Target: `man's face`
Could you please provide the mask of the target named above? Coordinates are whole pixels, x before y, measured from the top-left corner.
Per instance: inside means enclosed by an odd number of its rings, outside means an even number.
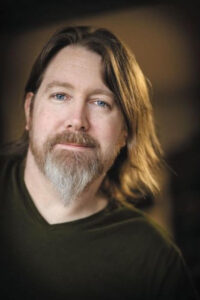
[[[43,168],[45,157],[50,153],[58,159],[60,155],[62,164],[72,164],[72,170],[75,163],[78,167],[86,167],[95,160],[98,160],[97,175],[103,174],[109,169],[121,147],[124,146],[126,133],[122,114],[115,101],[114,96],[103,81],[103,67],[101,59],[99,55],[80,46],[69,46],[62,49],[52,60],[46,70],[41,84],[34,98],[34,104],[32,113],[30,110],[30,103],[33,95],[29,93],[26,98],[25,107],[26,119],[27,123],[26,127],[30,132],[30,151],[32,152],[40,169]]]

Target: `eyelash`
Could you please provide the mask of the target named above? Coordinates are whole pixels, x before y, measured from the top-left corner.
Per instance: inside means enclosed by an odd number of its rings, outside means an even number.
[[[51,97],[56,100],[59,101],[63,101],[68,100],[66,99],[70,97],[68,96],[64,93],[56,93],[51,96]],[[60,96],[65,98],[63,99],[64,98],[59,98],[57,97],[61,97]]]
[[[105,109],[106,108],[110,109],[111,107],[108,103],[102,100],[98,100],[94,101],[96,102],[98,106],[104,108]],[[102,107],[102,105],[98,105],[98,103],[104,104],[103,105]]]
[[[52,95],[50,96],[57,101],[61,101],[60,102],[68,100],[71,97],[66,94],[61,92],[62,93],[55,93]],[[95,100],[94,103],[96,103],[97,106],[102,108],[103,109],[111,109],[111,105],[104,101],[99,99]],[[104,105],[101,105],[102,104]]]

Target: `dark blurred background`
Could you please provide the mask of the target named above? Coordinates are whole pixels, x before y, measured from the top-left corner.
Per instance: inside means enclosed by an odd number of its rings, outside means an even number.
[[[170,233],[182,251],[198,289],[200,290],[200,188],[199,180],[200,171],[200,132],[199,128],[200,100],[199,82],[200,74],[200,61],[199,12],[197,3],[193,1],[169,1],[103,0],[99,1],[85,0],[56,0],[28,0],[2,0],[0,7],[0,129],[0,143],[8,142],[19,137],[23,131],[24,125],[23,105],[22,103],[24,86],[34,60],[44,44],[55,30],[65,25],[91,25],[108,28],[120,37],[133,51],[146,76],[152,82],[152,100],[155,111],[156,125],[169,167],[163,177],[164,187],[162,195],[157,199],[139,205]]]

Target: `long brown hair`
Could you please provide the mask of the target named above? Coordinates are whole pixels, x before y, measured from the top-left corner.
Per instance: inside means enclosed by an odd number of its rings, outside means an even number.
[[[63,48],[72,44],[80,45],[90,50],[99,54],[102,58],[104,69],[104,79],[107,86],[114,93],[115,98],[123,113],[128,133],[127,145],[121,151],[115,162],[109,171],[101,187],[103,192],[122,203],[126,203],[131,199],[140,198],[146,195],[153,195],[159,191],[159,181],[158,179],[162,153],[160,145],[155,132],[151,103],[150,102],[147,82],[134,56],[122,42],[117,37],[107,30],[103,29],[99,29],[83,26],[77,26],[75,27],[67,27],[57,32],[52,36],[39,55],[33,66],[31,73],[25,88],[25,95],[29,92],[36,93],[42,81],[45,70],[53,57]],[[25,132],[21,140],[16,145],[18,152],[25,153],[28,148],[28,134]]]

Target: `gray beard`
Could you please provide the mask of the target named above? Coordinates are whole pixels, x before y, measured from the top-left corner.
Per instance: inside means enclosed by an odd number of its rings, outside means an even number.
[[[65,206],[69,205],[73,202],[94,182],[97,178],[108,170],[112,164],[120,149],[119,145],[114,146],[113,152],[106,153],[103,158],[101,155],[99,144],[90,136],[84,133],[63,133],[47,139],[42,149],[38,148],[34,138],[32,130],[30,130],[30,147],[36,163],[41,171],[51,183],[54,188],[57,192]],[[65,149],[55,149],[54,146],[59,143],[62,143],[69,142],[81,144],[91,148],[83,151],[73,151]]]
[[[91,153],[79,153],[71,151],[63,150],[65,151],[59,151],[59,153],[48,153],[45,160],[44,167],[44,174],[49,180],[52,184],[54,188],[58,193],[64,205],[67,206],[74,202],[85,189],[103,172],[103,166],[97,156],[91,155]]]

